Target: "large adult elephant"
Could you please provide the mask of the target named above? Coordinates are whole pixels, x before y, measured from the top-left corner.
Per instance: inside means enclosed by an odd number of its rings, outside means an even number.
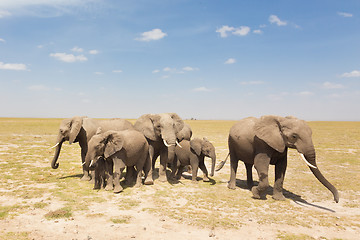
[[[246,166],[247,178],[247,183],[253,194],[253,197],[259,199],[269,185],[268,174],[269,164],[275,165],[275,180],[273,194],[273,198],[277,200],[285,200],[282,192],[283,188],[283,183],[287,165],[287,152],[288,148],[293,148],[297,150],[305,161],[317,179],[327,188],[332,192],[335,201],[339,202],[339,195],[337,189],[325,178],[317,167],[315,149],[312,140],[312,131],[305,121],[292,117],[268,116],[264,116],[260,118],[249,117],[239,121],[230,129],[228,141],[231,173],[228,185],[229,189],[235,189],[236,184],[236,173],[238,165],[238,160],[242,160]],[[259,182],[258,186],[253,186],[252,169],[254,165],[259,177]],[[220,164],[217,170],[221,169],[226,160]]]
[[[84,165],[86,155],[88,148],[88,143],[93,136],[100,130],[103,132],[110,130],[121,130],[134,129],[133,125],[129,121],[122,119],[118,119],[100,120],[89,118],[76,116],[76,117],[65,119],[60,123],[59,132],[57,138],[57,142],[54,147],[56,147],[55,153],[51,165],[53,169],[57,169],[59,165],[57,161],[59,157],[62,144],[66,141],[69,141],[69,145],[75,142],[78,142],[81,148],[81,160]],[[90,180],[89,172],[87,168],[83,165],[83,176],[80,180]]]
[[[147,114],[140,116],[137,120],[134,125],[135,129],[143,133],[147,139],[149,144],[149,151],[152,163],[151,175],[154,168],[155,162],[158,156],[160,155],[159,180],[163,182],[167,180],[166,171],[167,163],[173,163],[175,154],[175,146],[181,141],[186,138],[190,141],[191,133],[191,129],[189,125],[185,124],[183,120],[175,113],[162,113],[160,114]]]

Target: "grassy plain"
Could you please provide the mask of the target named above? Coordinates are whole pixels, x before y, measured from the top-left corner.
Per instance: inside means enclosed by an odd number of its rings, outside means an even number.
[[[313,130],[313,139],[317,152],[317,163],[324,176],[340,191],[340,203],[333,202],[331,193],[318,182],[298,156],[295,150],[289,150],[289,161],[284,185],[286,201],[275,201],[271,199],[272,189],[268,191],[267,200],[254,200],[246,187],[245,167],[239,163],[237,190],[229,190],[226,186],[229,176],[229,160],[221,171],[215,173],[214,181],[205,183],[201,181],[194,185],[189,179],[183,179],[177,184],[161,183],[155,180],[155,185],[138,188],[125,188],[124,192],[118,195],[102,190],[93,190],[91,183],[80,181],[82,170],[80,164],[80,149],[77,144],[69,145],[64,143],[59,160],[60,166],[55,170],[50,167],[50,162],[53,156],[54,150],[49,148],[54,144],[61,119],[22,119],[0,118],[0,239],[46,239],[46,233],[41,224],[55,224],[59,221],[72,222],[89,223],[101,220],[101,224],[116,225],[130,225],[138,223],[135,214],[143,212],[161,220],[166,218],[182,226],[190,226],[200,229],[219,229],[226,237],[226,231],[231,231],[235,234],[245,233],[247,228],[256,230],[268,235],[268,239],[348,239],[360,235],[360,122],[308,122]],[[223,160],[228,153],[227,146],[228,131],[235,121],[212,121],[188,120],[187,122],[192,128],[194,137],[206,137],[215,145],[218,161]],[[23,228],[16,227],[30,217],[33,216],[34,224]],[[73,238],[75,233],[67,232],[60,235],[66,239]],[[273,185],[274,169],[270,167],[270,185]],[[205,163],[210,168],[210,159]],[[77,230],[76,234],[82,234],[81,230]],[[258,179],[254,170],[254,179]],[[218,239],[224,239],[218,234]]]

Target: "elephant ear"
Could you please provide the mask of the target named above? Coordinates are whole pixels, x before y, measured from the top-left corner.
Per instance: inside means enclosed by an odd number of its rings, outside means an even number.
[[[190,143],[190,148],[195,152],[197,156],[200,156],[202,151],[201,152],[202,148],[202,140],[198,138],[195,138],[191,140]]]
[[[182,128],[180,132],[177,133],[177,138],[179,142],[185,139],[185,140],[189,140],[190,141],[192,135],[192,131],[190,126],[186,123],[184,123],[184,127]]]
[[[275,150],[279,152],[284,152],[285,148],[285,143],[281,133],[281,128],[278,117],[272,116],[262,116],[259,121],[255,124],[254,129],[255,134],[258,138],[262,140]]]
[[[157,139],[156,132],[155,134],[154,124],[158,124],[159,119],[160,118],[156,116],[158,115],[146,114],[138,118],[134,125],[134,128],[144,134],[145,137],[153,141],[156,141]]]
[[[70,132],[69,137],[69,144],[72,144],[75,140],[79,133],[83,123],[83,118],[81,117],[73,117],[71,120]]]
[[[184,121],[175,113],[169,113],[170,117],[172,118],[174,122],[174,126],[176,133],[180,132],[184,127]]]
[[[122,135],[118,133],[114,132],[110,132],[104,137],[107,139],[105,148],[104,153],[104,157],[107,158],[111,156],[122,149],[124,143],[124,139]]]

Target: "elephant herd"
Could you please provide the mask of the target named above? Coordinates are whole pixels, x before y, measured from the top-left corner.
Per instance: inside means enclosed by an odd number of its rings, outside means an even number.
[[[211,169],[210,176],[214,175],[216,160],[215,148],[207,139],[192,138],[192,131],[190,126],[186,123],[175,113],[163,113],[159,114],[146,114],[139,117],[134,124],[122,119],[99,120],[85,117],[75,117],[63,120],[60,125],[54,157],[51,163],[52,168],[57,169],[59,165],[58,160],[62,144],[67,140],[71,144],[77,141],[80,146],[83,171],[82,180],[89,180],[94,177],[94,189],[103,187],[107,190],[113,190],[116,194],[123,190],[120,180],[123,171],[126,167],[125,181],[138,187],[143,184],[150,185],[154,184],[153,175],[156,160],[160,155],[159,176],[159,181],[171,181],[180,179],[185,166],[191,166],[192,176],[192,181],[196,181],[198,168],[202,169],[204,181],[209,181],[208,174],[204,161],[205,156],[211,158]],[[228,140],[229,153],[226,159],[218,164],[216,171],[220,170],[224,165],[226,161],[230,156],[230,180],[227,185],[229,189],[236,189],[236,174],[239,160],[244,162],[247,175],[247,184],[255,199],[263,198],[269,184],[268,175],[269,165],[275,165],[275,180],[273,190],[273,199],[278,200],[284,200],[283,192],[283,185],[287,164],[287,151],[289,147],[297,150],[317,179],[332,192],[335,201],[339,202],[339,195],[337,189],[325,178],[317,167],[315,149],[312,140],[312,131],[305,121],[292,117],[264,116],[259,118],[252,117],[243,119],[234,124],[230,130]],[[259,184],[254,186],[252,171],[253,165],[258,173]],[[171,167],[171,174],[166,174],[167,167]]]

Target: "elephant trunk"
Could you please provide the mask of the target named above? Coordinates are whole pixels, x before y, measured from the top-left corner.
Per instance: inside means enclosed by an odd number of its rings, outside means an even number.
[[[216,162],[216,155],[211,157],[212,162],[210,176],[213,177],[214,175],[215,168]]]
[[[317,179],[327,188],[331,191],[334,197],[335,202],[338,203],[339,201],[339,194],[337,190],[322,174],[318,168],[316,164],[316,157],[315,150],[312,150],[305,154],[305,159],[314,167],[310,166],[309,167],[310,169]]]
[[[63,138],[61,141],[60,139],[57,143],[57,145],[55,151],[54,157],[51,163],[51,167],[54,169],[57,169],[59,167],[59,163],[57,163],[58,157],[59,157],[61,148],[64,141]]]
[[[177,138],[176,138],[175,134],[169,133],[165,133],[167,134],[163,134],[163,139],[165,147],[166,146],[168,150],[168,163],[171,163],[172,165],[175,155],[175,150]]]

